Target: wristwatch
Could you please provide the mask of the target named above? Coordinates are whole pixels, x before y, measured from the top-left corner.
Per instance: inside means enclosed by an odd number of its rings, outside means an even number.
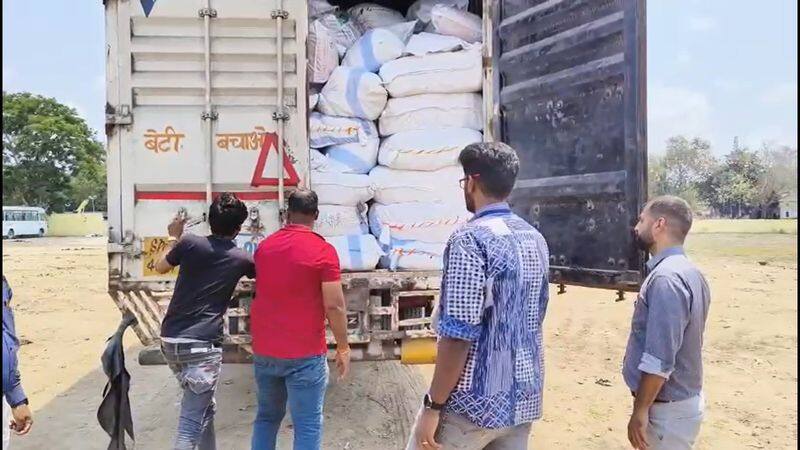
[[[444,408],[445,404],[441,403],[437,403],[433,401],[429,394],[425,394],[423,401],[424,408],[436,411],[440,411]]]

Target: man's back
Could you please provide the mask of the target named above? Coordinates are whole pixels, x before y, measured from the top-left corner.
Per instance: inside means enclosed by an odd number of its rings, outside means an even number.
[[[462,376],[447,405],[448,411],[465,416],[478,426],[485,428],[510,427],[538,419],[541,415],[541,396],[543,385],[542,325],[548,298],[548,251],[546,243],[540,233],[516,215],[504,204],[495,204],[478,211],[474,219],[451,237],[446,250],[442,297],[442,310],[437,330],[441,336],[472,341],[472,347]]]
[[[245,252],[237,247],[232,240],[209,236],[185,235],[166,258],[171,265],[180,267],[175,289],[162,325],[162,337],[191,339],[205,341],[218,341],[223,337],[223,317],[239,279],[244,276],[254,277],[252,258]]]
[[[322,294],[322,283],[340,280],[339,261],[335,249],[320,236],[307,227],[300,225],[288,225],[265,240],[259,246],[255,254],[256,274],[256,297],[251,309],[251,329],[254,352],[259,355],[280,358],[300,358],[320,355],[326,353],[325,324],[325,313]]]

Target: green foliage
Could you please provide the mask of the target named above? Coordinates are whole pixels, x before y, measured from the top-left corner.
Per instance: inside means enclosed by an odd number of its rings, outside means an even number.
[[[59,103],[54,99],[27,93],[16,93],[10,94],[3,92],[3,204],[11,204],[43,206],[52,211],[59,212],[73,208],[89,195],[97,195],[96,203],[102,208],[105,204],[105,153],[102,145],[96,140],[92,131],[74,109]]]

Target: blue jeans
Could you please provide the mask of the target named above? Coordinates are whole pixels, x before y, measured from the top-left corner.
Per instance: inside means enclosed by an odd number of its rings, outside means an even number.
[[[222,363],[222,348],[208,343],[173,344],[162,342],[161,346],[163,355],[183,389],[183,395],[177,433],[174,443],[174,450],[216,450],[214,423],[214,417],[216,406],[214,396],[217,386]]]
[[[294,427],[294,450],[315,450],[321,448],[324,398],[328,380],[329,371],[325,355],[296,359],[283,359],[266,357],[255,355],[254,360],[255,377],[258,389],[258,410],[254,425],[252,441],[252,450],[274,450],[281,422],[286,412],[287,399]]]

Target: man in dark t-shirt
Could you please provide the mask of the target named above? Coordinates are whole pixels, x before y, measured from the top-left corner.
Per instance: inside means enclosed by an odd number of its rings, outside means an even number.
[[[236,246],[234,240],[247,216],[247,207],[231,193],[222,193],[211,205],[208,218],[212,234],[208,236],[182,235],[185,219],[177,217],[168,226],[169,246],[156,265],[156,271],[163,274],[178,266],[180,267],[172,298],[161,326],[161,347],[165,358],[184,391],[174,449],[211,450],[216,448],[213,420],[215,409],[214,394],[217,386],[222,360],[223,319],[238,281],[244,276],[254,278],[255,272],[252,256]]]

